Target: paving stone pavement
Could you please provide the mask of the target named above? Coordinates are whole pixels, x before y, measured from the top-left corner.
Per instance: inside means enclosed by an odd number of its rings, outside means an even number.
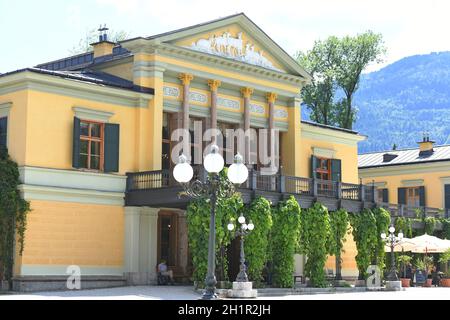
[[[133,287],[125,287],[102,289],[74,291],[56,292],[42,292],[23,294],[0,295],[0,300],[45,300],[49,299],[54,300],[72,299],[93,300],[193,300],[197,300],[202,295],[194,291],[192,286],[135,286]],[[282,296],[269,296],[259,297],[258,300],[450,300],[450,288],[408,288],[404,291],[388,292],[353,292],[347,293],[309,294]]]

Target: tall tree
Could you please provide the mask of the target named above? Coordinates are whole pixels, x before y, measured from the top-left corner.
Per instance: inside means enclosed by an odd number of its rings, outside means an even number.
[[[77,45],[68,51],[73,55],[85,53],[91,51],[92,49],[91,43],[99,42],[99,35],[98,30],[94,28],[86,31],[86,33],[83,38],[80,39]],[[122,30],[115,31],[111,29],[108,33],[108,40],[114,42],[118,42],[126,39],[130,37],[130,33],[126,31]]]
[[[312,50],[305,53],[299,52],[296,57],[298,62],[312,77],[311,84],[304,87],[301,94],[304,103],[311,111],[311,119],[322,124],[339,126],[343,128],[351,129],[356,118],[357,109],[352,104],[354,95],[358,88],[361,73],[371,62],[381,62],[380,56],[385,52],[381,34],[374,34],[371,30],[353,37],[347,36],[343,38],[332,36],[323,41],[316,41]],[[344,98],[338,100],[335,93],[342,89]]]
[[[346,97],[339,102],[338,113],[338,118],[339,126],[343,128],[352,129],[353,124],[356,119],[356,111],[353,105],[353,97],[358,88],[361,73],[370,63],[374,62],[378,63],[382,61],[381,56],[386,52],[381,34],[376,34],[371,31],[368,31],[362,34],[358,34],[354,37],[347,36],[340,40],[336,68],[336,83],[343,91]]]
[[[302,91],[302,99],[311,112],[311,119],[316,122],[328,125],[337,125],[337,110],[334,101],[334,97],[336,89],[335,73],[336,67],[335,68],[337,52],[339,41],[337,37],[331,37],[326,41],[316,41],[312,50],[308,51],[306,54],[301,52],[297,53],[297,60],[302,67],[311,75],[312,79],[311,84],[305,87]]]

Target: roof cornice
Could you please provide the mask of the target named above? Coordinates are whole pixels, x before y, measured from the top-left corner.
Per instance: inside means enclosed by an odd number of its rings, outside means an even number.
[[[94,99],[109,103],[129,106],[146,107],[149,100],[153,99],[153,95],[148,93],[143,93],[125,89],[117,88],[99,84],[85,82],[72,79],[67,79],[50,75],[37,73],[28,70],[24,70],[19,72],[14,73],[0,77],[0,94],[4,94],[24,90],[32,90],[41,91],[70,96],[82,97],[87,100]]]

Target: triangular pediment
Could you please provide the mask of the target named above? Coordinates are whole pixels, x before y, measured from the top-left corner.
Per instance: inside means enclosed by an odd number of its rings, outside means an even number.
[[[165,43],[207,54],[219,56],[275,71],[286,73],[308,79],[309,75],[298,65],[294,59],[281,48],[265,33],[245,15],[243,13],[209,22],[151,37],[149,39],[156,40],[161,43]]]

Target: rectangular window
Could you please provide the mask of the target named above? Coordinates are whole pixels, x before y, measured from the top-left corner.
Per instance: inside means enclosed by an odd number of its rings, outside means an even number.
[[[418,207],[421,205],[420,202],[420,194],[419,187],[409,187],[411,188],[406,188],[406,204],[409,206]]]
[[[104,161],[104,124],[90,121],[80,120],[80,145],[79,162],[80,168],[103,171]]]
[[[5,117],[1,118],[0,119],[0,147],[6,147],[7,145],[7,118]]]
[[[321,158],[317,158],[316,178],[318,179],[325,180],[331,180],[331,159]]]

